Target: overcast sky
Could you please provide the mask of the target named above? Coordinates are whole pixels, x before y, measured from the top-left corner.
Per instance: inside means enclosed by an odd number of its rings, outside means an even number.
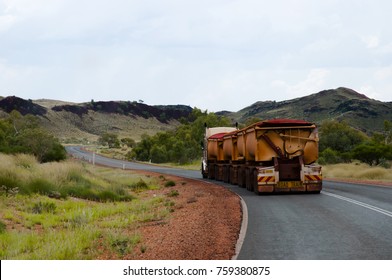
[[[45,98],[78,102],[106,100],[141,100],[150,105],[173,104],[182,104],[212,111],[228,110],[237,111],[257,101],[275,100],[280,101],[307,95],[323,90],[342,86],[351,88],[372,98],[384,101],[392,101],[392,1],[386,0],[330,0],[317,1],[313,0],[232,0],[165,0],[157,1],[139,0],[0,0],[0,96],[12,95],[33,99]]]

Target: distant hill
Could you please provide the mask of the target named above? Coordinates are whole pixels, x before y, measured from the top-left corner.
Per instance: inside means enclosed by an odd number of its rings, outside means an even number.
[[[0,118],[5,117],[13,110],[18,110],[22,115],[31,114],[38,116],[43,126],[63,141],[74,142],[83,140],[84,142],[95,141],[103,132],[115,132],[121,137],[130,137],[139,141],[143,133],[151,135],[161,131],[166,131],[174,128],[179,125],[181,119],[187,119],[191,117],[192,107],[183,105],[151,106],[140,102],[120,101],[93,101],[79,104],[68,102],[44,99],[36,100],[26,100],[13,96],[0,98]],[[220,111],[216,114],[226,116],[235,122],[244,123],[250,119],[255,118],[264,119],[285,118],[302,119],[320,124],[325,120],[332,120],[345,121],[351,126],[369,134],[375,131],[382,131],[384,120],[392,121],[392,102],[383,102],[375,100],[348,88],[326,90],[303,97],[280,102],[272,101],[259,101],[237,112]]]
[[[13,110],[19,111],[22,115],[31,114],[37,116],[40,120],[42,125],[63,141],[73,142],[82,140],[83,138],[85,142],[94,141],[104,132],[114,132],[120,135],[120,137],[130,137],[138,141],[144,133],[151,135],[159,131],[166,131],[172,129],[177,126],[182,118],[188,119],[192,111],[191,107],[182,105],[152,106],[142,103],[125,101],[91,102],[78,104],[53,100],[26,100],[13,96],[0,99],[0,116],[4,117]]]
[[[285,118],[302,119],[320,124],[325,120],[332,120],[345,121],[351,126],[367,133],[375,131],[382,131],[384,120],[392,121],[392,102],[383,102],[372,99],[351,89],[340,87],[342,88],[326,90],[303,97],[285,101],[278,102],[272,101],[263,101],[257,102],[237,112],[229,112],[225,111],[216,113],[228,117],[240,123],[244,123],[251,118],[269,119],[280,118]]]

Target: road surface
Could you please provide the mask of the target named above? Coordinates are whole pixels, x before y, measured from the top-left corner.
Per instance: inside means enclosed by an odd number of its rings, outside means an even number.
[[[298,194],[258,196],[239,187],[219,182],[211,181],[226,187],[240,195],[246,203],[248,212],[248,224],[244,241],[237,259],[302,260],[369,260],[392,259],[392,188],[324,181],[322,194]],[[89,153],[77,147],[67,147],[67,151],[77,157],[98,164],[127,169],[141,169],[191,178],[201,179],[201,172],[169,168],[135,163],[110,159]]]

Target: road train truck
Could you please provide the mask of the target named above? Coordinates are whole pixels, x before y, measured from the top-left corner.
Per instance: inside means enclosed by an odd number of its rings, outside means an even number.
[[[233,184],[238,185],[256,193],[293,192],[304,192],[319,193],[322,188],[322,178],[321,167],[315,163],[318,158],[318,131],[315,124],[303,120],[281,119],[261,121],[242,129],[235,127],[206,127],[203,147],[202,172],[203,178],[213,179]]]

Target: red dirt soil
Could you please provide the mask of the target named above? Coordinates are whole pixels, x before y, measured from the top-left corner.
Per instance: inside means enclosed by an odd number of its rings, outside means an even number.
[[[223,187],[206,182],[165,175],[166,180],[172,180],[176,182],[176,186],[146,192],[150,196],[166,194],[176,189],[179,195],[170,199],[175,202],[174,211],[170,216],[162,221],[144,223],[139,229],[142,239],[137,248],[131,254],[124,256],[124,259],[153,260],[220,260],[231,259],[235,253],[235,248],[241,227],[242,217],[242,212],[240,198],[235,194]],[[142,172],[154,176],[160,176],[154,173]]]

